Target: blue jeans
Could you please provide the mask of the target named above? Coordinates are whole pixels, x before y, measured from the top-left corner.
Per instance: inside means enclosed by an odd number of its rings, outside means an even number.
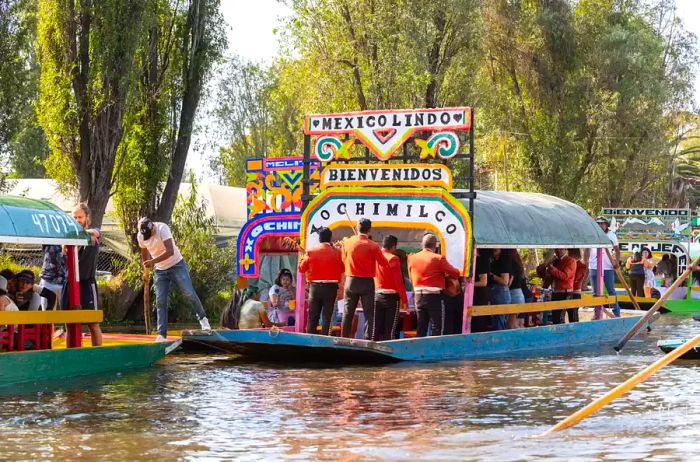
[[[196,314],[198,320],[205,318],[206,314],[201,302],[194,290],[187,266],[183,260],[167,270],[160,270],[156,269],[154,275],[156,290],[157,322],[157,330],[159,335],[167,337],[168,297],[171,282],[174,282],[179,288],[183,296],[191,302],[194,306]]]
[[[511,304],[511,294],[508,286],[497,284],[489,286],[490,294],[490,303],[496,305],[507,304]],[[504,330],[508,327],[506,322],[507,316],[505,315],[492,315],[492,323],[494,330]]]
[[[615,296],[615,302],[613,305],[613,313],[616,317],[620,317],[620,307],[618,303],[617,295],[615,287],[615,274],[614,270],[604,270],[603,275],[603,280],[605,288],[609,296],[610,295]],[[592,288],[593,286],[594,295],[598,295],[598,288],[597,269],[590,269],[589,272]]]

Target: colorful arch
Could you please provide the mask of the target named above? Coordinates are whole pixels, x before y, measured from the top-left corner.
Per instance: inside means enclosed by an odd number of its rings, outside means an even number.
[[[324,191],[310,202],[302,214],[300,234],[302,247],[306,248],[318,244],[318,235],[313,231],[322,226],[334,228],[348,223],[348,215],[352,218],[365,217],[371,219],[375,227],[414,228],[429,229],[436,233],[441,242],[442,251],[452,265],[459,269],[463,275],[468,275],[471,268],[472,242],[472,228],[469,214],[462,204],[448,192],[441,188],[409,188],[357,187],[353,188],[333,188]]]
[[[261,215],[257,218],[251,219],[244,225],[239,234],[237,241],[237,247],[238,251],[237,260],[237,268],[239,276],[247,278],[254,278],[259,277],[259,251],[261,243],[265,238],[274,237],[291,237],[295,239],[299,236],[301,215],[297,212],[290,212],[286,213],[279,213],[272,215]]]

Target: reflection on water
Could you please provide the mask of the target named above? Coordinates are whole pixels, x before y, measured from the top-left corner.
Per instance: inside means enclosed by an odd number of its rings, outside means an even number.
[[[250,363],[226,357],[175,356],[150,369],[117,376],[78,379],[53,387],[4,391],[0,398],[0,459],[60,458],[65,459],[152,459],[236,458],[241,460],[278,459],[346,459],[535,460],[539,458],[570,460],[674,460],[695,458],[700,452],[697,428],[700,424],[700,362],[685,362],[669,367],[575,428],[542,440],[530,438],[598,395],[616,385],[661,355],[654,345],[658,338],[691,336],[700,325],[687,318],[664,316],[650,335],[630,343],[621,356],[607,351],[596,355],[520,360],[409,364],[374,367],[286,367]]]

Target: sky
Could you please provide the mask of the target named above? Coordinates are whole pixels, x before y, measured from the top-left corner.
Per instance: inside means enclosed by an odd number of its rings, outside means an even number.
[[[226,55],[239,55],[248,60],[269,62],[279,51],[278,35],[274,32],[283,18],[291,14],[290,9],[284,4],[277,0],[221,0],[222,13],[228,25],[228,37],[229,49]],[[677,14],[683,21],[686,28],[700,38],[700,0],[676,0]],[[202,150],[191,150],[186,167],[193,169],[200,181],[211,182],[217,181],[209,175],[206,158],[213,152]],[[695,81],[695,104],[700,107],[700,72],[696,72]],[[198,143],[195,136],[195,144],[204,144]]]

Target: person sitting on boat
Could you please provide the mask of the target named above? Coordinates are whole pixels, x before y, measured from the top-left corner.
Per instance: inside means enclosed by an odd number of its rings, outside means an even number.
[[[567,255],[565,249],[555,249],[555,259],[548,265],[547,272],[551,275],[553,287],[552,301],[568,300],[572,299],[576,269],[576,260],[570,256]],[[552,310],[551,317],[553,324],[560,324],[564,323],[564,310]],[[575,313],[568,313],[569,317],[569,322],[575,322],[578,318],[577,308]]]
[[[332,231],[324,226],[318,231],[320,244],[308,250],[299,263],[298,270],[302,273],[307,273],[307,279],[309,283],[309,311],[306,332],[310,334],[316,334],[320,318],[322,318],[322,324],[321,335],[330,335],[331,323],[338,293],[338,287],[344,271],[341,251],[332,246]]]
[[[488,279],[491,272],[491,253],[490,249],[481,249],[477,248],[476,255],[474,278],[473,306],[484,306],[489,304],[490,298],[488,284]],[[474,316],[471,320],[471,332],[475,333],[489,331],[489,316]]]
[[[525,270],[520,255],[516,249],[506,249],[505,251],[510,261],[511,272],[510,277],[509,291],[511,296],[511,304],[525,304],[525,297],[522,288],[526,281],[525,274]],[[520,327],[519,319],[522,319],[519,314],[509,314],[507,317],[507,329],[514,329]]]
[[[141,249],[141,256],[144,267],[148,268],[155,267],[154,277],[156,289],[157,327],[158,334],[156,341],[167,341],[168,296],[171,283],[175,283],[184,297],[188,299],[194,308],[202,330],[211,330],[204,308],[194,289],[188,268],[167,224],[160,222],[153,222],[149,217],[142,217],[139,222],[139,232],[137,236],[138,243]]]
[[[375,286],[374,281],[377,265],[388,266],[388,262],[379,245],[371,240],[368,235],[371,229],[371,220],[362,217],[358,223],[359,233],[343,241],[342,253],[346,274],[344,297],[344,308],[340,334],[344,337],[350,337],[355,312],[359,301],[361,300],[364,316],[364,338],[369,340],[374,329],[374,310]]]
[[[290,269],[283,268],[279,272],[272,286],[270,287],[268,295],[268,310],[270,319],[274,322],[286,325],[294,325],[295,320],[291,305],[295,299],[295,288],[293,285],[293,277]]]
[[[642,256],[640,252],[634,252],[627,260],[625,265],[628,270],[628,272],[630,279],[630,284],[631,294],[635,297],[644,297],[644,288],[645,274],[642,260]]]
[[[669,254],[664,254],[656,267],[658,273],[663,279],[662,283],[664,287],[669,287],[673,282],[675,280],[672,262]]]
[[[18,308],[14,302],[8,294],[8,280],[4,277],[0,275],[0,311],[18,311]]]
[[[274,323],[269,320],[265,306],[259,301],[260,297],[258,286],[250,286],[245,289],[239,303],[238,324],[238,329],[257,329],[262,327],[269,328],[273,326],[282,326],[287,324],[281,323]]]
[[[445,275],[455,278],[460,278],[460,272],[448,262],[446,257],[437,253],[438,241],[437,237],[431,233],[426,233],[422,240],[422,250],[408,257],[408,267],[411,280],[414,289],[415,303],[418,323],[417,330],[417,337],[426,337],[429,323],[431,327],[431,336],[442,336],[443,324],[442,292],[445,288]]]
[[[395,235],[388,235],[383,238],[382,253],[388,262],[388,266],[377,265],[376,274],[374,279],[375,289],[375,311],[374,330],[370,339],[377,341],[395,339],[399,316],[400,308],[406,311],[408,302],[401,269],[401,261],[395,253],[397,248],[398,240]]]
[[[494,249],[491,265],[491,272],[489,276],[488,283],[490,299],[491,304],[500,305],[511,304],[511,298],[509,285],[512,272],[511,263],[506,253],[501,249]],[[507,327],[507,315],[492,315],[491,322],[494,330],[505,330]]]
[[[12,270],[8,269],[4,269],[0,272],[0,276],[4,277],[7,283],[7,287],[6,290],[7,294],[10,298],[14,298],[14,296],[17,290],[17,286],[16,275]]]
[[[24,270],[16,275],[18,289],[15,295],[15,302],[20,311],[36,311],[42,309],[42,300],[46,300],[46,305],[52,309],[55,309],[56,299],[56,294],[52,291],[42,286],[35,283],[35,274],[30,270]]]
[[[567,250],[567,254],[576,261],[576,268],[573,287],[572,299],[581,299],[582,295],[582,287],[584,282],[588,277],[589,271],[587,265],[582,261],[582,257],[580,249],[573,248]],[[566,309],[569,318],[569,322],[578,322],[578,308]]]
[[[606,252],[603,252],[603,259],[602,263],[603,271],[603,283],[608,294],[615,297],[615,301],[613,305],[613,312],[615,316],[620,317],[620,307],[617,300],[617,294],[615,288],[615,273],[614,269],[619,267],[619,263],[621,260],[619,243],[616,235],[613,231],[609,229],[610,223],[608,219],[602,216],[598,216],[595,220],[613,245],[615,261],[611,261]],[[588,262],[591,284],[593,288],[594,294],[602,293],[602,289],[599,293],[597,267],[597,249],[585,249],[584,254],[584,261]]]

